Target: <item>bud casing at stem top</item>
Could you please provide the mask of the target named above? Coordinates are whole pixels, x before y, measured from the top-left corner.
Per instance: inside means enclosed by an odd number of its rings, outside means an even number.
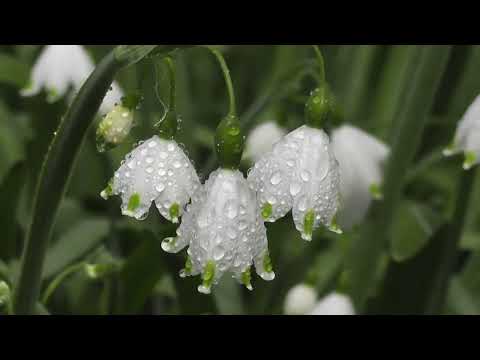
[[[215,139],[215,148],[219,161],[220,167],[227,169],[237,169],[240,163],[243,153],[245,138],[241,129],[238,117],[232,114],[229,114],[222,120],[217,128]]]
[[[325,83],[313,91],[310,95],[305,108],[305,121],[308,126],[319,129],[322,129],[331,124],[335,125],[339,123],[341,118],[340,110],[338,106],[335,98],[328,85]]]

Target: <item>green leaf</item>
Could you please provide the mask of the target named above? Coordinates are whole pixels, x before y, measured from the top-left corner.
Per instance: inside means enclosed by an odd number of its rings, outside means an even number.
[[[399,205],[392,227],[392,238],[391,255],[395,261],[401,262],[409,259],[413,257],[426,246],[431,237],[440,225],[440,221],[438,215],[433,212],[429,207],[406,200]]]
[[[21,88],[25,87],[28,83],[30,74],[30,70],[28,65],[8,55],[4,54],[0,54],[0,83],[5,83],[16,87],[17,88]]]
[[[479,297],[475,298],[474,294],[463,284],[462,280],[458,277],[454,277],[451,281],[447,297],[447,308],[455,314],[460,315],[475,315],[480,314],[480,308]]]
[[[122,269],[120,275],[121,289],[122,293],[121,302],[116,312],[122,314],[134,314],[139,312],[149,296],[153,293],[155,286],[165,271],[165,264],[162,258],[166,255],[161,248],[161,241],[150,232],[145,231],[138,233],[138,237],[143,239],[141,243],[133,253],[127,260]]]
[[[25,158],[25,148],[26,142],[30,139],[32,134],[28,120],[25,116],[10,113],[5,106],[0,101],[0,183],[2,182],[4,177],[15,163],[19,162]]]
[[[109,229],[109,221],[105,219],[96,219],[88,219],[80,221],[67,232],[63,234],[55,244],[47,252],[44,270],[42,275],[44,279],[51,277],[61,271],[62,269],[83,257],[100,244],[103,239],[107,236]]]

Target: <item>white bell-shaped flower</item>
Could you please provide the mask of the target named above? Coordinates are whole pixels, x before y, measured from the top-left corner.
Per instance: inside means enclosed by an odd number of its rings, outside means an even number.
[[[255,162],[259,161],[264,154],[272,150],[273,145],[286,135],[286,130],[273,121],[268,121],[259,125],[252,130],[246,140],[244,155],[245,158],[252,160]]]
[[[299,284],[289,290],[285,299],[284,306],[284,313],[287,315],[301,315],[306,314],[314,308],[317,301],[317,295],[315,291],[312,287],[305,284]]]
[[[212,285],[216,284],[225,272],[231,272],[236,279],[251,290],[251,280],[250,267],[254,264],[257,274],[265,280],[271,280],[275,277],[270,260],[267,243],[266,230],[256,203],[255,193],[250,189],[244,176],[237,170],[219,169],[212,173],[206,183],[193,195],[191,204],[187,206],[187,210],[182,219],[181,225],[177,231],[177,237],[165,239],[162,244],[162,248],[168,252],[175,253],[188,246],[188,259],[185,269],[181,271],[181,276],[194,276],[202,273],[203,284],[197,289],[202,293],[210,293]]]
[[[342,294],[336,293],[331,293],[320,300],[315,306],[312,311],[309,312],[308,315],[355,315],[355,311],[352,303],[350,299],[346,296]]]
[[[163,139],[155,135],[152,138],[142,143],[127,155],[121,166],[116,172],[108,187],[101,194],[102,198],[107,198],[111,195],[120,195],[122,199],[122,214],[141,220],[147,217],[152,201],[154,201],[162,216],[175,223],[182,214],[184,208],[200,184],[195,168],[184,152],[175,141]]]
[[[22,96],[32,96],[38,94],[42,89],[46,89],[49,95],[49,100],[54,101],[64,96],[71,86],[76,93],[94,69],[94,65],[91,59],[83,47],[79,45],[49,45],[44,48],[39,57],[34,65],[31,77],[31,81],[28,88],[21,90]],[[110,91],[108,91],[100,108],[100,112],[107,112],[112,109],[115,103],[119,103],[123,95],[121,90],[117,84],[113,83]]]
[[[480,94],[469,107],[464,115],[458,124],[453,142],[448,148],[444,150],[444,155],[449,156],[454,154],[463,152],[465,157],[464,166],[465,171],[480,163]]]
[[[248,179],[252,187],[258,194],[258,204],[262,211],[262,215],[266,221],[272,222],[284,216],[291,208],[296,228],[301,232],[303,240],[311,240],[313,231],[322,224],[333,231],[339,231],[334,221],[334,217],[337,211],[339,200],[339,173],[338,164],[332,151],[328,135],[322,130],[304,125],[288,134],[273,146],[273,150],[265,155],[258,161],[250,172]]]
[[[332,146],[335,157],[339,163],[340,175],[341,204],[337,219],[341,227],[348,229],[362,221],[368,209],[373,197],[380,195],[377,192],[383,180],[383,165],[389,153],[389,148],[384,144],[375,138],[358,128],[348,125],[344,125],[339,128],[334,130],[332,134]]]

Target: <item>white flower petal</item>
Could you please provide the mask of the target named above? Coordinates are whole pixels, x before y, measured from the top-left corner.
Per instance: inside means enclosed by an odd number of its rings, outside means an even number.
[[[200,184],[196,171],[188,158],[175,141],[167,140],[155,136],[140,145],[127,155],[125,160],[115,174],[112,188],[114,195],[122,195],[122,212],[126,215],[134,217],[140,220],[145,218],[153,201],[155,202],[162,215],[167,219],[176,222],[181,215],[183,209]],[[172,218],[172,208],[176,209],[175,218]]]
[[[353,306],[349,298],[344,295],[337,293],[331,293],[322,299],[316,304],[314,308],[308,315],[355,315],[355,311]]]
[[[381,185],[383,177],[383,164],[389,153],[389,148],[380,141],[359,129],[348,125],[345,125],[333,131],[332,138],[332,145],[335,156],[339,163],[340,169],[340,174],[341,204],[337,219],[342,227],[349,229],[362,221],[370,205],[372,198],[371,189],[372,185]]]
[[[249,181],[252,188],[258,192],[258,204],[268,221],[274,221],[282,217],[293,207],[293,216],[297,229],[301,232],[304,239],[310,240],[313,230],[322,224],[333,229],[332,222],[338,208],[339,196],[339,176],[338,163],[333,155],[328,136],[324,131],[306,126],[302,126],[288,134],[275,145],[272,151],[266,154],[254,167],[249,174]],[[264,211],[271,205],[271,212]]]
[[[174,247],[175,252],[189,244],[188,252],[191,266],[183,275],[195,275],[202,274],[205,278],[205,269],[213,264],[214,268],[213,278],[198,288],[200,292],[208,293],[211,286],[217,283],[225,272],[231,272],[237,280],[243,282],[244,273],[250,270],[253,261],[264,261],[264,256],[268,252],[266,242],[266,232],[256,205],[255,193],[251,191],[243,175],[238,171],[219,169],[211,174],[205,185],[199,188],[192,198],[192,203],[188,207],[178,231]],[[257,271],[263,274],[268,273],[262,264]]]
[[[314,289],[310,286],[303,284],[299,284],[289,290],[285,299],[284,308],[284,313],[287,315],[303,315],[308,313],[313,310],[317,301],[317,295]]]
[[[272,150],[274,144],[280,140],[287,133],[285,129],[279,126],[276,122],[272,121],[268,121],[259,125],[253,129],[247,138],[244,153],[244,158],[251,159],[255,162],[259,161],[262,156],[266,153]]]

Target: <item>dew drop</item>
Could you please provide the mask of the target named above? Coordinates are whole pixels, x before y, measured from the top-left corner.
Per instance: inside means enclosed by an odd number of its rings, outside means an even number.
[[[301,189],[301,185],[299,183],[295,182],[290,184],[290,193],[292,196],[296,196],[300,191]]]
[[[307,170],[302,170],[300,174],[300,178],[301,177],[303,181],[307,182],[309,181],[311,176],[309,171]]]
[[[278,171],[274,173],[271,178],[270,181],[272,185],[277,185],[282,181],[282,177],[280,171],[279,173]]]

